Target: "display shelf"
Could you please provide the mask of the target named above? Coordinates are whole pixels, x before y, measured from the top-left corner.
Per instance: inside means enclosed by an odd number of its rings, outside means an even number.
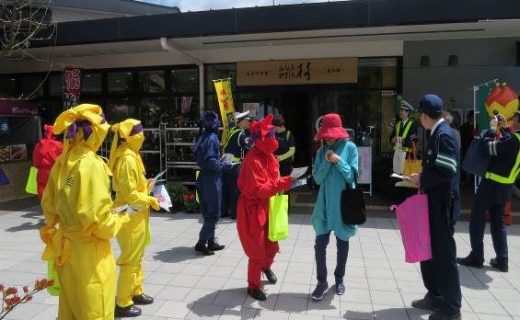
[[[167,146],[190,146],[190,147],[194,144],[191,142],[169,142],[171,143],[166,143]]]
[[[170,169],[169,173],[173,174],[175,180],[180,180],[180,183],[187,185],[195,185],[195,171],[200,169],[197,165],[191,148],[199,132],[199,127],[163,127],[164,139],[164,164],[165,168]]]
[[[144,128],[143,133],[145,137],[145,141],[143,147],[140,151],[146,168],[149,175],[155,175],[163,170],[163,136],[160,128]]]

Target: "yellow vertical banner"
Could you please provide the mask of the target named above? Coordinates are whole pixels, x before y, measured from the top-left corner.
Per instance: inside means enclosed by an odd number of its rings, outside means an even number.
[[[222,144],[226,141],[229,130],[229,128],[235,126],[235,120],[234,115],[235,111],[231,89],[231,84],[229,79],[222,79],[220,80],[213,80],[214,84],[217,95],[224,131],[222,135]]]

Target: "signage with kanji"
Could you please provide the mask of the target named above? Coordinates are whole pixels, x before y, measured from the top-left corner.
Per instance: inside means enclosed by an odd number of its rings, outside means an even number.
[[[272,61],[241,62],[237,63],[237,86],[256,86],[279,85],[318,84],[351,83],[357,83],[357,58],[332,58],[330,59],[284,60]]]

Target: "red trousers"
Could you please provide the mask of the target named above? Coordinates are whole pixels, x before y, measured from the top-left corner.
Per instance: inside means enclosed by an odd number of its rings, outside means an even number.
[[[255,289],[261,287],[261,274],[263,269],[270,269],[276,255],[279,251],[279,247],[278,242],[273,242],[268,239],[268,222],[263,227],[255,228],[257,230],[249,230],[246,221],[242,220],[239,215],[237,222],[239,237],[245,253],[249,257],[248,270],[248,287],[251,289]]]

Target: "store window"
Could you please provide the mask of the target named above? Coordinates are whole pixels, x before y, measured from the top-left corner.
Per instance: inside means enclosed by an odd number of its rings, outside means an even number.
[[[171,86],[173,92],[199,92],[199,85],[198,68],[192,69],[176,69],[171,71],[171,77],[172,81]]]
[[[82,93],[87,94],[101,94],[102,90],[102,74],[100,73],[85,73],[82,79],[82,90],[81,88]]]
[[[0,98],[7,98],[14,97],[17,95],[16,88],[16,79],[13,77],[6,77],[4,78],[0,78]]]
[[[213,79],[214,80],[231,78],[232,90],[234,92],[236,92],[236,64],[215,64],[213,65],[206,65],[205,69],[206,71],[206,91],[209,93],[215,92],[214,91]]]
[[[115,123],[120,122],[128,118],[137,118],[138,114],[137,109],[133,100],[125,99],[113,99],[107,101],[104,107],[105,112],[107,117],[107,121],[110,123]]]
[[[172,106],[175,115],[180,115],[186,119],[184,126],[190,127],[198,125],[196,124],[200,116],[200,110],[199,95],[184,95],[182,96],[173,97]]]
[[[153,127],[158,127],[161,122],[171,114],[175,114],[175,110],[169,102],[167,98],[163,97],[159,97],[155,98],[142,98],[139,103],[139,107],[140,119],[144,127],[150,128]]]
[[[236,64],[214,64],[210,65],[205,65],[205,74],[206,84],[205,88],[206,92],[205,97],[205,110],[218,111],[219,107],[214,87],[213,80],[224,79],[230,78],[231,82],[233,97],[233,101],[235,101],[235,109],[239,110],[236,105],[237,99],[238,90],[236,86]]]
[[[29,76],[27,77],[22,77],[20,80],[22,93],[24,98],[30,98],[39,97],[43,96],[44,92],[43,87],[44,89],[44,77],[42,76]]]
[[[52,96],[61,96],[63,93],[63,88],[62,75],[60,74],[53,74],[48,77],[49,89],[49,95]]]
[[[164,92],[165,88],[165,78],[164,71],[160,70],[155,70],[151,71],[139,71],[139,93],[160,93]]]
[[[55,99],[49,100],[41,103],[40,110],[42,113],[42,123],[45,124],[53,124],[56,118],[63,110],[63,101],[60,97]]]
[[[394,88],[397,84],[397,58],[359,58],[358,77],[358,84],[359,88],[369,89]]]
[[[108,88],[109,93],[125,94],[129,94],[133,93],[133,76],[132,72],[111,72],[107,74]]]

